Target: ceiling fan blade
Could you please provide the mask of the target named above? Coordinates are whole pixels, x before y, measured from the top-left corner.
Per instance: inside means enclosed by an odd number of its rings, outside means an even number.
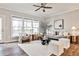
[[[43,9],[43,12],[45,12],[45,9]]]
[[[39,7],[41,6],[34,5],[32,6]]]
[[[53,7],[43,7],[45,8],[49,8],[47,9],[51,8],[50,9]]]
[[[34,11],[38,11],[41,7],[39,7],[39,8]]]

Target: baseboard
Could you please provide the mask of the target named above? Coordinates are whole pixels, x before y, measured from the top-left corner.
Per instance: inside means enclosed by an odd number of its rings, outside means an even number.
[[[11,41],[9,42],[0,42],[0,44],[4,44],[13,43],[19,42],[17,41]]]

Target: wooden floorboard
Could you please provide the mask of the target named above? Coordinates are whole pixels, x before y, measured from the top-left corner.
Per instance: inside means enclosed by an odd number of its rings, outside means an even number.
[[[60,56],[79,56],[79,44],[71,44],[70,48],[64,51],[64,53]]]
[[[6,45],[2,44],[0,44],[0,56],[28,56],[28,54],[27,54],[19,47],[17,46],[19,45],[9,46],[7,47]]]
[[[0,56],[28,56],[28,54],[24,52],[18,45],[14,43],[15,45],[11,44],[11,46],[9,45],[7,46],[7,44],[0,44]],[[61,56],[79,56],[79,44],[71,44],[70,48],[64,51],[64,53]],[[51,56],[54,56],[54,55],[51,55]],[[10,44],[10,43],[9,43]]]

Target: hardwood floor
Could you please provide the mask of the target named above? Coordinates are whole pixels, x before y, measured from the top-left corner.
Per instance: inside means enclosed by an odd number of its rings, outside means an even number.
[[[17,43],[11,43],[13,44],[10,43],[8,44],[0,44],[0,56],[29,56],[19,47],[18,47]]]
[[[66,50],[65,51],[62,55],[63,56],[79,56],[79,44],[71,44],[70,48]]]
[[[16,44],[18,43],[11,43],[7,44],[0,44],[0,56],[29,56]],[[79,44],[71,44],[71,47],[69,49],[65,50],[65,52],[60,56],[79,56]],[[54,56],[53,54],[52,56]]]

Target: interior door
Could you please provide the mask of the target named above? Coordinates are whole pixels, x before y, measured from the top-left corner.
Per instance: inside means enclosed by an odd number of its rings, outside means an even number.
[[[0,40],[2,40],[2,18],[0,18]]]

